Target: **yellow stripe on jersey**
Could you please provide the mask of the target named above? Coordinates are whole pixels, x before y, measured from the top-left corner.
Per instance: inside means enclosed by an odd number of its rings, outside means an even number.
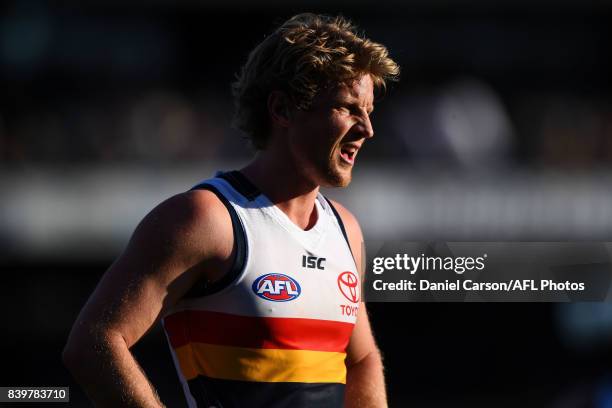
[[[233,347],[215,345],[200,343],[190,343],[174,349],[184,377],[189,380],[199,375],[221,379],[260,382],[290,382],[313,383],[346,383],[345,353],[303,350],[271,349],[264,349]]]

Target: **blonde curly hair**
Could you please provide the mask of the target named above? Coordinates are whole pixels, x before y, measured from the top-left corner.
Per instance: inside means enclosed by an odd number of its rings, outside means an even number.
[[[256,149],[264,149],[267,143],[269,128],[267,105],[268,96],[272,91],[279,90],[287,94],[297,109],[308,110],[319,91],[327,87],[344,83],[348,84],[365,73],[370,75],[377,89],[384,89],[387,81],[396,81],[399,75],[399,67],[389,56],[386,47],[361,36],[356,31],[356,27],[348,20],[343,17],[332,17],[307,13],[303,13],[289,19],[253,49],[232,86],[235,103],[234,125],[248,135]]]

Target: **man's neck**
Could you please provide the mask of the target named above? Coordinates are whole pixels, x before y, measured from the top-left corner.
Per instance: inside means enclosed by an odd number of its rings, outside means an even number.
[[[315,208],[315,200],[320,187],[307,179],[293,163],[286,161],[278,160],[279,156],[262,150],[250,164],[239,171],[246,177],[299,227],[306,230],[310,229],[317,222],[317,214]]]

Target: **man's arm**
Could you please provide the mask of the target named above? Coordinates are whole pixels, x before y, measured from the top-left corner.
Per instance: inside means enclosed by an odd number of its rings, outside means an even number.
[[[346,408],[372,408],[387,407],[387,403],[382,360],[380,352],[377,347],[373,336],[364,302],[361,301],[357,317],[357,321],[347,349],[347,378],[345,400]],[[343,220],[353,254],[363,283],[364,272],[363,265],[365,257],[362,232],[356,219],[348,210],[334,201],[334,206]]]
[[[221,202],[211,192],[199,190],[177,195],[161,204],[145,217],[136,229],[125,251],[105,274],[76,320],[63,353],[63,358],[66,366],[96,405],[103,406],[158,407],[162,406],[152,386],[129,350],[157,321],[169,307],[176,303],[193,285],[198,279],[205,277],[214,280],[219,277],[210,273],[210,265],[217,271],[224,272],[231,261],[233,246],[233,234],[229,214]]]

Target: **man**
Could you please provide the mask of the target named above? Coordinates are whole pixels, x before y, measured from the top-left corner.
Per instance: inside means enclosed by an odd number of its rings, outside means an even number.
[[[102,406],[162,406],[155,392],[129,350],[161,317],[190,407],[308,407],[325,406],[386,407],[382,360],[372,335],[365,308],[359,296],[363,238],[356,219],[343,207],[319,195],[319,186],[348,186],[357,153],[373,132],[369,117],[373,107],[374,89],[397,77],[400,68],[388,57],[386,47],[355,35],[354,28],[346,19],[304,14],[291,18],[253,50],[234,87],[237,126],[247,133],[258,152],[254,160],[242,170],[224,173],[162,203],[141,221],[124,253],[110,267],[76,321],[64,352],[64,361],[94,402]]]

